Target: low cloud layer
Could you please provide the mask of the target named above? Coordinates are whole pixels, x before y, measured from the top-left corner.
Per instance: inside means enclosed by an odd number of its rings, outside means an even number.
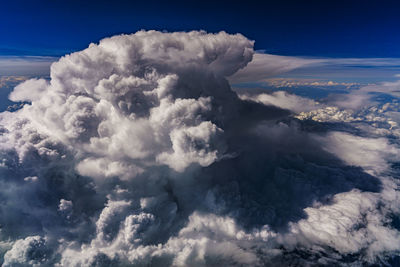
[[[361,264],[389,263],[400,250],[400,233],[396,224],[400,197],[394,167],[400,156],[397,144],[385,134],[375,135],[369,122],[340,121],[340,126],[329,121],[312,119],[312,112],[330,108],[325,104],[280,92],[268,95],[238,95],[232,91],[227,77],[241,77],[241,70],[258,60],[253,50],[253,42],[239,34],[192,32],[163,33],[155,31],[141,31],[134,34],[115,36],[90,45],[87,49],[63,57],[51,66],[51,80],[30,79],[17,86],[9,96],[12,101],[27,102],[19,111],[0,113],[1,134],[0,191],[0,254],[4,266],[264,266]],[[385,130],[384,126],[374,125],[376,130]]]

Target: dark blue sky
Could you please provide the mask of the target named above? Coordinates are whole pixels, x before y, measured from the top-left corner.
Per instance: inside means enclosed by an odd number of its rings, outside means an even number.
[[[14,0],[2,2],[0,9],[0,55],[46,55],[57,56],[87,47],[90,42],[96,42],[102,38],[120,33],[131,33],[141,29],[153,29],[170,31],[200,29],[212,32],[223,30],[232,33],[239,32],[256,41],[255,48],[270,53],[284,55],[318,56],[333,57],[400,57],[400,3],[389,1],[266,1],[216,1],[215,3],[206,1],[119,1],[62,1],[58,0],[44,1],[28,1]]]

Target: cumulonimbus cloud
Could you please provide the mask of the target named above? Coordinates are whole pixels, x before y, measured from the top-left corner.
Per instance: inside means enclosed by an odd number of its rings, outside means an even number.
[[[191,266],[250,265],[254,266],[320,263],[335,264],[344,259],[359,264],[385,261],[400,249],[400,234],[388,218],[398,213],[399,199],[395,180],[385,172],[390,166],[372,173],[362,167],[373,165],[373,158],[366,164],[359,164],[352,155],[344,155],[335,142],[342,140],[349,146],[360,141],[348,135],[310,133],[302,128],[302,121],[291,117],[292,112],[304,111],[300,106],[312,103],[286,94],[241,99],[231,89],[227,79],[250,63],[254,55],[253,42],[239,34],[192,32],[163,33],[155,31],[141,31],[134,34],[115,36],[90,45],[87,49],[63,57],[51,66],[51,80],[32,79],[18,85],[10,95],[11,100],[29,102],[18,111],[1,113],[0,214],[0,252],[4,266],[136,266]],[[382,144],[392,148],[384,139],[377,139]],[[376,142],[372,139],[368,143],[372,148]],[[394,147],[391,156],[399,156]]]

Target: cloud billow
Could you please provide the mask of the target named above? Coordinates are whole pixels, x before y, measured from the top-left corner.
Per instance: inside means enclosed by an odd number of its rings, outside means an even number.
[[[361,264],[387,261],[387,256],[398,252],[400,247],[400,232],[391,225],[390,216],[397,216],[399,199],[395,181],[381,169],[370,172],[373,158],[369,158],[368,166],[355,160],[350,151],[343,154],[344,148],[335,144],[339,137],[348,145],[362,150],[353,137],[335,131],[326,136],[301,130],[302,121],[291,118],[292,112],[299,112],[307,101],[299,102],[293,111],[288,110],[297,99],[286,95],[275,96],[284,106],[274,105],[274,98],[264,96],[259,99],[240,98],[231,89],[227,78],[246,66],[253,58],[253,42],[239,34],[192,32],[163,33],[155,31],[141,31],[134,34],[106,38],[82,51],[65,56],[51,66],[51,80],[31,79],[17,86],[10,95],[10,100],[30,102],[16,112],[1,112],[0,220],[0,253],[4,266],[222,266],[298,264],[334,264],[352,256],[351,262]]]

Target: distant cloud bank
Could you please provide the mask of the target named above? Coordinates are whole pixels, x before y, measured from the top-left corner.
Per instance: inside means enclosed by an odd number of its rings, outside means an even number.
[[[321,79],[325,80],[333,79],[333,83],[337,79],[345,79],[359,80],[369,82],[376,81],[371,78],[384,80],[392,77],[400,72],[400,58],[323,58],[295,57],[275,55],[260,53],[255,53],[252,61],[245,68],[240,70],[233,75],[229,77],[230,83],[248,83],[261,82],[270,78],[284,75],[288,78],[294,78],[298,80],[306,78],[313,79]]]
[[[37,76],[48,76],[50,72],[50,65],[54,62],[58,60],[58,58],[54,57],[25,56],[0,56],[0,76],[14,76],[18,75]]]

